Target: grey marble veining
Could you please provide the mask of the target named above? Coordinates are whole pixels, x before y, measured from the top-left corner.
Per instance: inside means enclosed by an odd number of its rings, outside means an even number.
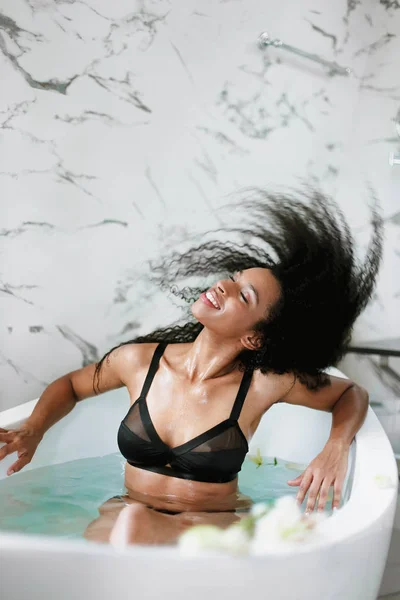
[[[379,2],[384,8],[388,10],[391,9],[395,9],[393,10],[400,8],[400,2],[397,0],[379,0]]]

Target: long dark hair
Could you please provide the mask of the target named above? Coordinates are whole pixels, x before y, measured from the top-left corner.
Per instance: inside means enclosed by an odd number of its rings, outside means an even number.
[[[236,358],[239,370],[258,369],[264,374],[271,372],[279,374],[292,373],[310,389],[318,389],[330,382],[323,370],[337,364],[345,352],[350,341],[353,324],[368,302],[373,292],[382,254],[383,221],[379,214],[377,201],[373,199],[371,210],[372,235],[363,262],[356,260],[354,253],[354,240],[343,214],[335,202],[319,191],[306,189],[294,194],[269,193],[252,187],[236,208],[249,223],[236,227],[224,227],[208,232],[221,238],[222,232],[241,236],[241,243],[212,240],[193,246],[184,252],[174,251],[158,262],[150,261],[150,280],[163,290],[168,290],[191,305],[209,285],[179,287],[179,281],[195,276],[202,278],[217,277],[253,267],[269,268],[279,282],[281,289],[280,298],[267,316],[254,325],[254,330],[262,343],[258,350],[243,349]],[[126,344],[165,341],[174,343],[193,342],[204,327],[188,311],[183,320],[115,346],[96,364],[97,389],[102,364],[114,349]]]

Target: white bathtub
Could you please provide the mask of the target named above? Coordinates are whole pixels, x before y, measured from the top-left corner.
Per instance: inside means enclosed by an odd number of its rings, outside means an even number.
[[[59,540],[52,537],[0,533],[0,583],[1,597],[10,600],[65,600],[70,599],[101,600],[154,598],[172,600],[210,600],[228,597],[232,600],[241,600],[249,594],[253,599],[284,600],[376,600],[386,560],[395,510],[397,491],[397,468],[389,441],[373,411],[369,409],[368,415],[352,446],[344,494],[348,500],[342,509],[325,522],[324,538],[316,548],[299,547],[297,551],[259,557],[235,558],[226,556],[191,559],[181,557],[175,547],[132,547],[119,552],[110,547],[85,541]],[[126,390],[122,389],[80,403],[73,411],[46,434],[32,462],[25,470],[78,458],[103,455],[117,451],[116,434],[119,423],[129,404]],[[282,404],[272,408],[264,417],[250,445],[251,453],[257,446],[266,455],[304,463],[311,461],[323,447],[330,430],[331,414]],[[12,427],[29,417],[36,400],[0,413],[0,427]],[[377,473],[389,476],[393,482],[393,487],[379,490],[373,478]],[[0,478],[5,477],[6,469],[15,459],[15,454],[0,462]],[[329,373],[341,375],[334,368]]]

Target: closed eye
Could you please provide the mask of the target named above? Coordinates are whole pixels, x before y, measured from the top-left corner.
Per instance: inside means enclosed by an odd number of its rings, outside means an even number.
[[[246,303],[248,303],[248,301],[244,294],[241,291],[241,295]],[[229,276],[230,279],[235,282],[235,280],[233,276]]]

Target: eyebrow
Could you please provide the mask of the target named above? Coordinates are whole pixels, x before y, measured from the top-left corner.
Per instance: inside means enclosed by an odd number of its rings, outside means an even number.
[[[259,304],[259,296],[257,291],[252,284],[248,283],[247,285],[251,288],[254,293],[256,297],[256,303]],[[242,275],[243,271],[239,271],[237,272],[239,276]]]

